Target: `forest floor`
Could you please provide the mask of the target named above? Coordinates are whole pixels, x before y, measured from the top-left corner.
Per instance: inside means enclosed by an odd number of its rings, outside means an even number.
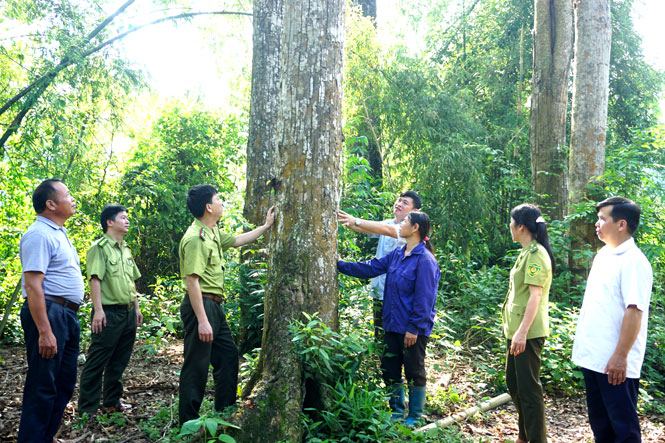
[[[138,443],[156,441],[173,434],[171,428],[176,426],[175,410],[171,407],[177,395],[178,375],[182,362],[182,343],[178,342],[161,348],[157,355],[135,354],[124,374],[125,394],[123,401],[132,405],[133,409],[124,414],[99,415],[85,422],[76,416],[78,389],[67,408],[59,435],[62,439],[71,439],[77,442],[130,442]],[[19,421],[24,377],[27,367],[22,346],[0,347],[0,441],[15,441]],[[548,432],[552,443],[593,442],[588,424],[583,397],[557,397],[547,396],[546,401]],[[463,435],[475,442],[513,442],[517,436],[517,421],[514,407],[509,403],[466,420],[459,427]],[[431,370],[428,394],[442,390],[458,393],[461,397],[460,406],[465,406],[466,393],[471,392],[472,388],[468,381],[474,379],[473,368],[457,366],[454,371],[447,373],[434,363],[435,359],[428,359],[428,366]],[[665,443],[665,428],[662,417],[641,416],[643,442],[648,443]],[[426,416],[428,422],[442,418],[450,412],[439,409],[439,413]]]

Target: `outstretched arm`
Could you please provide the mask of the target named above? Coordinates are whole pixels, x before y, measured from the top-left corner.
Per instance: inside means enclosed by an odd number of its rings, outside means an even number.
[[[338,222],[342,224],[342,225],[355,231],[367,234],[374,234],[383,235],[395,238],[398,238],[398,230],[397,226],[384,223],[360,219],[349,214],[341,210],[338,210]]]
[[[380,258],[375,258],[369,261],[363,262],[346,262],[338,259],[337,265],[338,271],[344,274],[360,278],[371,278],[387,273],[392,253]]]
[[[232,247],[239,247],[249,243],[253,242],[266,232],[270,228],[274,222],[275,218],[274,207],[270,207],[268,211],[264,225],[261,226],[249,232],[244,233],[237,236],[234,243],[233,243]]]

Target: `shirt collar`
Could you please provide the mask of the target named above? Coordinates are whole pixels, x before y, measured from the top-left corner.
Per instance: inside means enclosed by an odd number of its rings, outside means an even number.
[[[422,255],[425,251],[426,250],[424,242],[420,242],[417,246],[412,249],[412,251],[407,255]],[[402,247],[406,249],[406,245]]]
[[[118,242],[112,237],[107,233],[105,233],[104,236],[112,247],[118,246]]]
[[[214,239],[214,234],[211,228],[210,228],[197,218],[198,219],[195,219],[192,225],[196,228],[197,232],[200,232],[200,229],[203,228],[205,232],[209,233]]]
[[[66,232],[66,229],[62,226],[60,226],[51,220],[43,216],[37,216],[37,221],[44,223],[50,227],[56,230],[61,230],[65,232]]]
[[[623,253],[635,246],[635,242],[633,237],[630,237],[630,238],[619,245],[609,252],[615,255],[618,255]]]

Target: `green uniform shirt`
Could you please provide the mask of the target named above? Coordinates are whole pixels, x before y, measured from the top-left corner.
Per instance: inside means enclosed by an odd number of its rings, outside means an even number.
[[[503,331],[507,339],[511,339],[521,325],[528,301],[530,297],[529,285],[542,287],[542,294],[536,315],[527,334],[527,339],[549,336],[549,319],[548,314],[549,294],[552,278],[551,260],[545,248],[534,240],[521,251],[510,273],[510,286],[502,309]]]
[[[130,251],[125,242],[119,243],[107,234],[92,244],[87,253],[87,276],[89,281],[95,275],[101,282],[101,301],[103,305],[132,303],[136,296],[134,281],[141,276]]]
[[[223,295],[224,271],[224,262],[222,252],[231,247],[235,241],[235,236],[221,232],[217,226],[210,229],[199,220],[195,219],[183,236],[179,247],[180,271],[183,281],[183,285],[186,291],[186,276],[194,274],[198,276],[201,292]]]

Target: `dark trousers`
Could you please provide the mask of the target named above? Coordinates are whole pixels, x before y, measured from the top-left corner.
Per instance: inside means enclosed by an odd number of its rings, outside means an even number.
[[[85,413],[91,414],[96,412],[99,406],[103,380],[103,406],[108,407],[116,405],[120,400],[123,390],[121,378],[132,353],[136,335],[137,326],[135,309],[132,304],[131,307],[105,307],[106,325],[100,333],[92,333],[86,361],[80,379],[78,409],[80,414]],[[94,308],[92,314],[94,317]]]
[[[373,315],[374,327],[375,341],[380,344],[383,340],[384,331],[383,328],[383,301],[377,298],[373,298]]]
[[[207,298],[203,298],[204,309],[213,332],[213,341],[209,343],[202,342],[198,335],[198,321],[189,300],[189,296],[185,295],[180,310],[185,329],[184,348],[184,361],[180,376],[179,397],[179,419],[181,425],[188,421],[199,417],[199,411],[205,391],[209,368],[212,363],[215,394],[215,408],[218,412],[235,403],[237,395],[238,357],[238,349],[234,343],[221,305]]]
[[[30,313],[27,302],[23,304],[20,314],[27,354],[28,369],[25,381],[21,416],[18,434],[18,442],[40,443],[45,442],[51,443],[59,428],[65,408],[72,396],[76,382],[77,370],[77,360],[79,351],[80,325],[76,312],[46,299],[46,309],[52,332],[57,342],[57,353],[52,359],[44,359],[39,354],[39,333]]]
[[[416,343],[408,348],[404,348],[404,340],[405,334],[401,334],[393,332],[385,332],[384,337],[385,350],[381,362],[381,367],[385,384],[389,387],[397,383],[402,383],[402,366],[404,366],[404,374],[408,383],[417,386],[425,386],[427,381],[425,366],[425,356],[428,337],[422,335],[418,335]]]
[[[547,437],[543,390],[539,375],[541,364],[541,352],[546,338],[527,339],[525,351],[515,356],[510,355],[511,340],[507,340],[506,357],[506,384],[518,414],[519,438],[528,442],[539,443],[547,443]]]
[[[608,375],[582,368],[586,387],[586,398],[590,425],[597,443],[626,443],[641,442],[640,424],[637,412],[637,405],[639,385],[639,379],[626,378],[624,382],[618,385],[611,385],[608,380]]]

